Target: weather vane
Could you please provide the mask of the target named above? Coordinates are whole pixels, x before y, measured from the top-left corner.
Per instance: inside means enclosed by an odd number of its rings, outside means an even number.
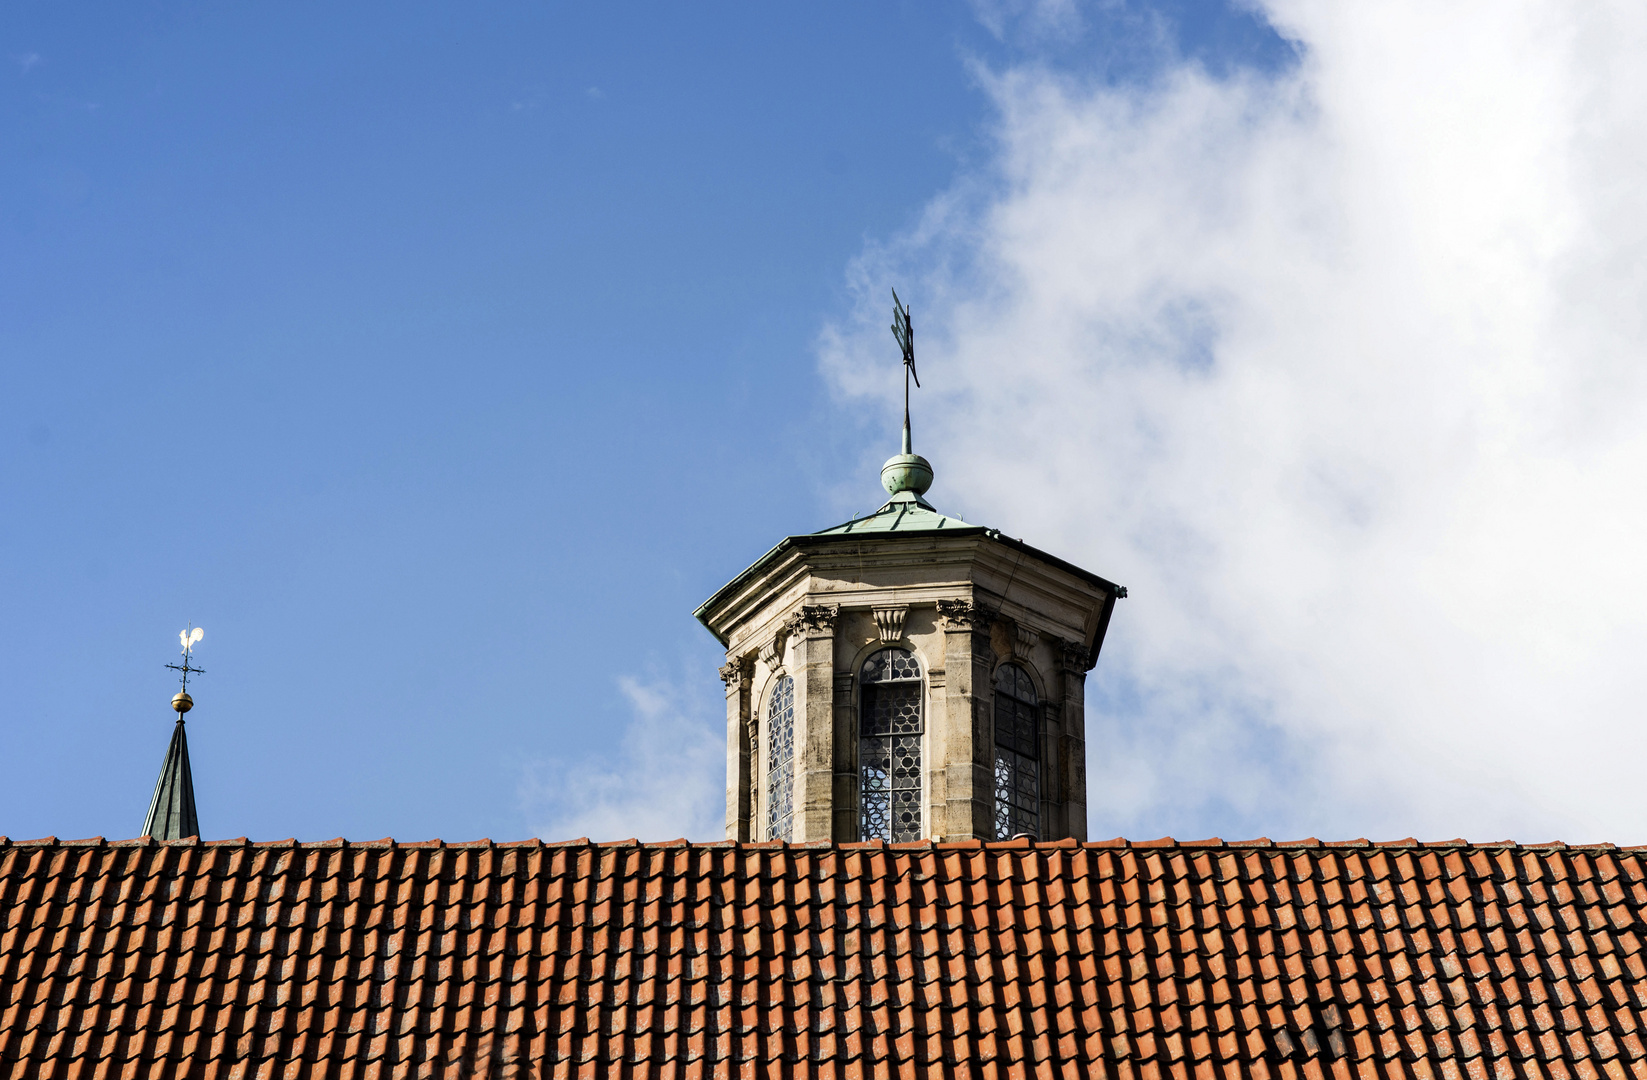
[[[203,639],[203,628],[191,626],[180,633],[183,663],[165,665],[168,669],[180,671],[182,680],[182,690],[173,698],[173,707],[180,715],[192,708],[192,699],[187,692],[187,681],[190,674],[204,674],[204,670],[192,665],[192,648]]]
[[[910,381],[913,377],[916,388],[920,386],[915,367],[913,329],[908,306],[900,301],[894,288],[892,292],[894,299],[894,317],[891,329],[902,351],[902,360],[906,373],[905,390],[904,444],[903,449],[904,454],[911,454],[910,421]]]

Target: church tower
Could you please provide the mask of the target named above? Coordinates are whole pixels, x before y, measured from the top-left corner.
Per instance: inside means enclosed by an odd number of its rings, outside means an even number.
[[[1126,589],[995,530],[942,513],[923,497],[934,479],[930,463],[912,452],[906,404],[903,452],[885,463],[881,479],[891,498],[875,513],[822,531],[785,538],[697,609],[696,616],[724,646],[728,733],[726,837],[744,841],[1005,839],[1025,833],[1039,840],[1086,837],[1084,690],[1086,674],[1095,666],[1116,601]]]

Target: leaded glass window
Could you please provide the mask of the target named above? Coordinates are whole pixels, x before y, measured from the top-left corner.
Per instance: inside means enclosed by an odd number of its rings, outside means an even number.
[[[911,653],[900,649],[884,649],[872,655],[863,665],[859,679],[860,703],[860,838],[898,842],[919,840],[922,832],[922,788],[923,686],[919,664]]]
[[[997,839],[1007,839],[1025,832],[1039,839],[1039,729],[1037,696],[1029,674],[1017,665],[1008,664],[1001,667],[995,676],[995,828]]]
[[[794,752],[794,687],[792,677],[785,675],[777,681],[769,701],[766,723],[767,753],[766,805],[767,839],[792,840]]]

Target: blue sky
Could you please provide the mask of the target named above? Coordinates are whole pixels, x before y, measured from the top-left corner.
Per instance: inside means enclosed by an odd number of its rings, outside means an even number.
[[[669,686],[685,723],[714,724],[720,707],[716,646],[690,617],[696,604],[779,537],[873,505],[890,408],[842,395],[819,370],[819,333],[853,308],[848,269],[989,156],[995,111],[978,73],[1014,64],[1051,63],[1102,81],[1150,80],[1174,51],[1222,68],[1284,64],[1288,48],[1254,16],[1214,4],[1105,9],[1062,31],[957,5],[288,5],[22,4],[0,10],[0,564],[0,682],[6,689],[0,748],[12,778],[0,791],[0,834],[127,837],[137,831],[169,732],[176,634],[188,621],[206,627],[191,742],[203,831],[214,837],[521,837],[539,826],[527,777],[623,768],[620,744],[636,708],[624,685]]]

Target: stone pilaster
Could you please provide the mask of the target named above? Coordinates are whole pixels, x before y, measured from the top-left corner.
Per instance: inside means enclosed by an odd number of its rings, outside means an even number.
[[[1087,840],[1087,798],[1084,719],[1084,692],[1088,652],[1081,642],[1061,641],[1055,651],[1059,663],[1063,698],[1059,714],[1061,732],[1056,763],[1065,821],[1065,836],[1082,841]]]
[[[755,792],[756,732],[751,705],[752,657],[731,657],[719,671],[725,686],[727,710],[727,740],[726,839],[745,841],[750,840]]]
[[[853,692],[854,672],[835,672],[833,693],[834,713],[833,736],[833,839],[840,842],[850,842],[858,839],[859,764],[858,759],[858,723]]]
[[[943,821],[930,823],[928,832],[946,840],[991,839],[993,760],[989,706],[989,682],[993,659],[988,634],[989,613],[970,600],[938,600],[939,622],[944,635],[945,681],[941,700],[933,700],[931,750],[944,765]]]
[[[1057,840],[1069,837],[1068,810],[1061,757],[1063,743],[1062,706],[1060,702],[1046,701],[1040,705],[1040,738],[1038,742],[1038,758],[1040,766],[1039,840]],[[1059,670],[1049,681],[1049,689],[1057,692],[1062,681],[1062,674]]]
[[[795,643],[792,647],[796,698],[794,819],[793,838],[796,842],[832,839],[834,796],[834,635],[839,606],[802,606],[783,624]]]

